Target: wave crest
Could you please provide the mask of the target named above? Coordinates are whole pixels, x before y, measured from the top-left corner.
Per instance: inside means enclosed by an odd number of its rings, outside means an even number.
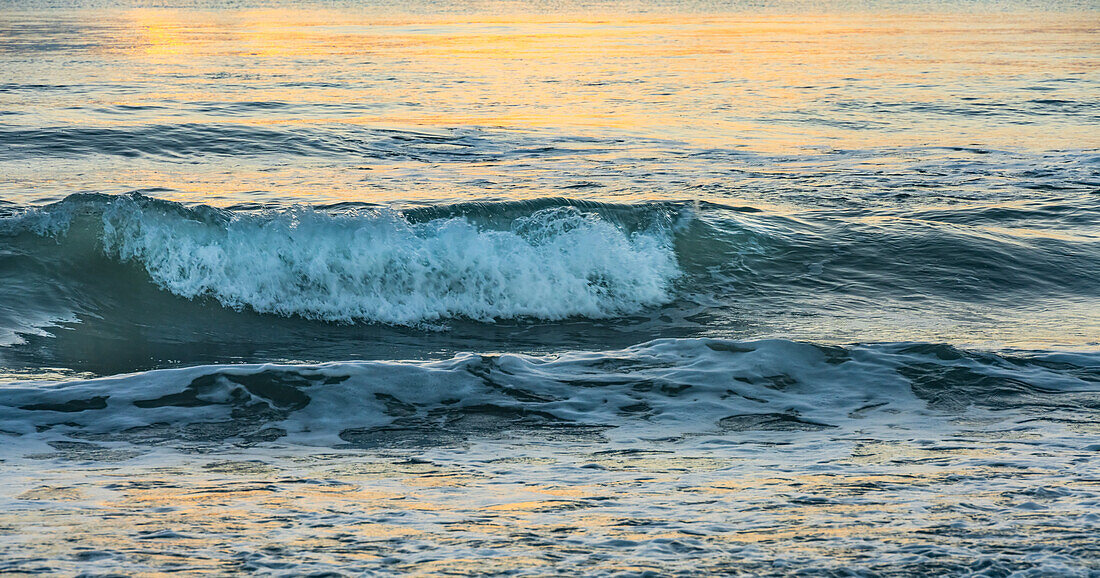
[[[114,198],[104,209],[102,239],[106,253],[121,260],[140,263],[158,286],[185,298],[212,297],[228,307],[329,321],[366,321],[410,325],[458,317],[485,321],[524,317],[553,320],[576,316],[607,318],[670,302],[672,282],[680,275],[670,227],[657,224],[632,232],[594,213],[569,206],[549,207],[512,220],[508,229],[485,228],[462,216],[413,223],[394,210],[362,209],[335,215],[299,206],[285,211],[253,213],[187,210],[180,205],[131,196]]]

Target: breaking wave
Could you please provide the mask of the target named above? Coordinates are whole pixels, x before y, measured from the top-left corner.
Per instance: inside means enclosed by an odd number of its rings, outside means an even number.
[[[670,302],[672,283],[681,273],[673,247],[673,231],[680,216],[669,210],[656,210],[630,224],[582,207],[559,203],[514,215],[503,207],[487,216],[457,214],[420,219],[386,208],[355,206],[325,210],[297,207],[276,211],[231,211],[202,206],[192,208],[139,195],[117,196],[87,195],[7,220],[8,233],[24,231],[58,238],[62,244],[86,243],[117,262],[138,264],[156,285],[185,299],[212,298],[230,308],[338,322],[362,321],[412,325],[459,317],[483,321],[526,317],[553,320],[577,316],[603,319]]]

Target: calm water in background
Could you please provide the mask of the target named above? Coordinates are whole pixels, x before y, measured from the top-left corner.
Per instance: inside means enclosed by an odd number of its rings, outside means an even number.
[[[52,4],[3,2],[0,6],[0,461],[0,571],[427,572],[641,573],[646,572],[1097,573],[1100,428],[1100,13],[1093,4],[579,4],[416,4],[405,8],[339,3]]]

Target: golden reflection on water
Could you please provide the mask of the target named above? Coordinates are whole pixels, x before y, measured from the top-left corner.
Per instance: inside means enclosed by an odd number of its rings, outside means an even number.
[[[680,562],[708,566],[746,562],[733,552],[752,546],[755,556],[806,556],[816,560],[855,561],[854,552],[918,544],[931,548],[965,547],[968,537],[1010,526],[1012,533],[983,539],[1013,543],[1022,539],[1032,546],[1063,544],[1066,519],[1085,514],[1085,505],[1065,497],[1090,488],[1049,468],[970,464],[991,454],[978,446],[948,451],[911,449],[901,452],[862,443],[852,453],[858,468],[821,473],[771,472],[754,467],[714,469],[704,461],[659,460],[649,455],[620,454],[618,462],[627,474],[611,483],[546,484],[582,462],[448,466],[354,453],[328,455],[319,460],[290,456],[243,461],[177,457],[175,466],[82,463],[59,469],[42,469],[39,462],[9,461],[9,485],[0,494],[12,507],[0,513],[0,533],[10,549],[13,539],[24,552],[61,561],[73,559],[68,540],[75,540],[82,551],[106,555],[102,567],[139,569],[146,565],[192,571],[231,571],[248,558],[280,563],[353,566],[429,548],[439,553],[418,562],[400,561],[398,569],[420,573],[527,569],[570,558],[571,553],[608,550],[615,555],[590,559],[585,567],[592,571],[654,566],[653,550],[671,541],[706,549]],[[877,453],[891,468],[877,472],[867,468],[867,452]],[[494,547],[494,556],[464,554]],[[1045,494],[1022,492],[1039,484]],[[945,528],[967,528],[966,532],[939,531]]]
[[[288,9],[207,12],[145,9],[107,14],[74,14],[75,22],[91,24],[83,34],[94,58],[83,63],[12,70],[15,78],[29,81],[43,70],[76,81],[94,79],[101,88],[77,95],[48,95],[38,104],[23,102],[40,124],[127,127],[167,124],[195,127],[243,126],[355,131],[381,129],[448,134],[461,129],[498,131],[489,142],[508,134],[596,138],[589,152],[577,141],[563,154],[514,160],[502,151],[470,151],[490,158],[442,163],[419,159],[364,158],[365,175],[341,160],[248,158],[247,146],[242,155],[204,155],[192,164],[152,157],[77,163],[62,182],[95,176],[95,186],[109,191],[162,186],[168,199],[228,204],[265,193],[313,202],[478,199],[495,194],[462,181],[491,180],[506,190],[509,199],[549,195],[553,175],[579,171],[608,178],[613,190],[592,193],[628,201],[666,194],[678,174],[689,185],[707,185],[718,167],[695,158],[696,152],[714,149],[775,155],[947,145],[1051,149],[1100,147],[1100,139],[1087,123],[1002,119],[951,112],[967,99],[1010,106],[1026,82],[1093,75],[1100,60],[1094,41],[1095,17],[1089,14],[606,14],[465,14],[439,17]],[[13,186],[43,189],[43,176],[58,169],[25,163],[8,171]],[[892,169],[908,161],[905,152],[886,152],[852,167],[861,172]],[[652,185],[637,177],[623,181],[624,174],[652,174]],[[437,142],[460,153],[467,143]],[[792,163],[779,171],[805,171]]]
[[[439,107],[467,111],[468,117],[447,114],[340,117],[341,122],[409,122],[452,125],[475,119],[533,126],[579,125],[624,128],[647,126],[680,113],[692,117],[690,96],[703,93],[708,85],[721,84],[726,104],[752,108],[784,102],[812,104],[817,91],[835,89],[854,76],[865,85],[925,78],[928,73],[960,81],[1052,62],[1049,39],[1074,49],[1090,42],[1091,25],[1072,15],[1022,16],[956,15],[816,15],[748,17],[678,15],[664,18],[583,15],[543,21],[524,14],[513,20],[478,17],[390,22],[339,15],[319,19],[317,14],[287,11],[235,15],[141,11],[126,15],[131,28],[119,27],[111,49],[132,60],[162,66],[159,72],[218,73],[228,64],[260,76],[283,72],[288,65],[370,73],[382,62],[424,75],[438,75],[444,84],[419,86],[411,94]],[[220,95],[251,100],[346,101],[348,97],[368,98],[376,92],[368,86],[345,90],[266,89],[257,94]],[[932,82],[905,90],[906,102],[937,102],[945,96]],[[1090,59],[1057,63],[1059,72],[1083,73],[1092,71]],[[505,104],[520,109],[506,115],[487,115],[473,106]],[[663,79],[685,93],[664,92],[654,85]],[[709,120],[723,127],[733,120],[715,114]],[[403,87],[383,82],[385,98]],[[182,92],[173,95],[193,99],[208,94]],[[319,59],[288,63],[285,58]],[[845,133],[823,129],[820,136]],[[180,53],[201,57],[181,61]],[[172,94],[151,92],[150,99]]]
[[[920,15],[676,16],[643,18],[612,15],[580,15],[550,20],[521,15],[513,19],[474,16],[456,19],[386,20],[289,11],[227,14],[140,11],[127,14],[130,27],[117,29],[118,38],[104,44],[129,59],[163,74],[214,75],[230,67],[258,78],[231,81],[254,89],[242,94],[225,85],[206,91],[149,92],[147,99],[174,98],[186,101],[207,99],[320,103],[329,102],[417,100],[421,106],[372,115],[254,118],[237,122],[327,122],[443,126],[576,127],[667,132],[676,138],[722,143],[740,132],[759,151],[787,151],[809,142],[837,141],[838,146],[900,145],[907,141],[843,127],[800,128],[785,133],[761,123],[753,112],[813,107],[815,99],[856,79],[870,90],[888,83],[910,82],[897,97],[909,103],[935,103],[962,95],[944,93],[944,87],[965,88],[966,81],[1053,63],[1049,41],[1054,40],[1072,47],[1088,43],[1090,26],[1067,16],[1000,16]],[[303,67],[350,80],[349,71],[377,81],[385,71],[407,73],[406,82],[320,89],[256,87],[270,76],[287,74],[287,67]],[[1090,61],[1057,62],[1062,73],[1090,72]],[[1015,135],[1026,128],[1000,128]],[[938,130],[957,131],[962,127],[943,126]]]

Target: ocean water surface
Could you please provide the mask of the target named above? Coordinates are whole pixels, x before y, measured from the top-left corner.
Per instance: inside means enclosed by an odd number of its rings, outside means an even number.
[[[1093,3],[504,2],[387,4],[349,1],[0,2],[0,573],[82,575],[153,573],[643,575],[689,574],[935,575],[1100,575],[1100,12]]]

